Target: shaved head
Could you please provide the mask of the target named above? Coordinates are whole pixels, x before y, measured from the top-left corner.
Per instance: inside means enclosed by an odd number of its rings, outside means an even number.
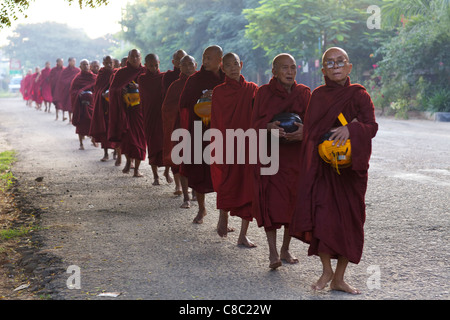
[[[155,53],[151,53],[147,55],[146,55],[145,59],[145,63],[146,63],[150,61],[155,61],[159,62],[160,61],[158,55],[154,54]]]
[[[221,47],[217,45],[212,45],[214,46],[210,46],[205,49],[202,58],[202,64],[203,68],[207,71],[211,71],[215,73],[219,73],[222,61],[222,59],[223,51]]]
[[[322,65],[325,61],[327,56],[332,52],[339,51],[349,62],[349,57],[347,53],[344,49],[337,47],[332,47],[328,49],[324,52],[324,53],[322,57]]]
[[[160,63],[159,58],[156,54],[152,53],[149,53],[145,58],[145,66],[150,73],[154,73],[158,71],[159,69],[159,65]]]
[[[272,62],[272,68],[276,68],[279,67],[282,60],[291,59],[295,64],[295,60],[293,56],[287,53],[281,53],[274,58]]]

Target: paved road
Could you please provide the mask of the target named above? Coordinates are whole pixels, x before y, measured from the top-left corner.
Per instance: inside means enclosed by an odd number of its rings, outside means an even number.
[[[293,239],[291,249],[301,262],[296,265],[284,265],[274,272],[268,269],[268,248],[264,232],[251,222],[249,237],[259,246],[253,250],[236,246],[237,232],[229,234],[228,239],[220,239],[216,233],[217,213],[214,194],[207,195],[208,214],[203,225],[191,224],[197,208],[180,209],[181,200],[173,195],[173,185],[152,186],[150,166],[144,162],[141,168],[146,177],[137,179],[125,174],[111,162],[99,162],[103,152],[86,142],[86,151],[79,151],[74,127],[62,121],[54,122],[54,116],[27,108],[20,99],[0,99],[0,146],[18,151],[18,160],[12,172],[18,178],[20,191],[40,213],[40,221],[43,228],[38,233],[42,240],[41,253],[61,258],[57,265],[65,270],[72,265],[80,267],[81,289],[68,289],[66,282],[70,274],[64,272],[55,275],[48,284],[54,299],[106,299],[96,296],[102,292],[121,292],[116,299],[213,300],[217,299],[284,300],[334,299],[339,300],[422,299],[448,300],[450,296],[450,245],[449,240],[450,208],[450,124],[423,120],[402,121],[384,118],[378,119],[380,129],[374,141],[367,195],[367,213],[365,246],[361,264],[349,266],[347,280],[363,292],[357,296],[326,290],[318,293],[311,290],[309,285],[320,276],[321,266],[317,257],[306,257],[307,245]],[[238,230],[241,222],[232,218],[229,223]],[[42,182],[35,182],[36,177],[44,177]]]

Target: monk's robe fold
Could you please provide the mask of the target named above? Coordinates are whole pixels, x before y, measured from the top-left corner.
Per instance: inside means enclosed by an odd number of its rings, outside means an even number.
[[[200,121],[202,125],[202,137],[206,130],[210,127],[208,123],[207,127],[194,112],[194,107],[198,100],[203,94],[203,90],[211,90],[223,82],[225,77],[224,73],[220,69],[218,77],[214,72],[205,70],[202,65],[201,69],[192,75],[187,80],[180,99],[180,119],[181,127],[189,131],[191,138],[191,155],[190,164],[182,163],[180,167],[180,173],[184,176],[188,178],[189,187],[200,193],[210,193],[215,191],[212,185],[210,168],[209,164],[205,163],[202,156],[202,161],[199,165],[194,163],[194,143],[202,143],[202,152],[211,143],[208,141],[194,141],[194,121]]]
[[[375,136],[379,125],[375,122],[374,107],[369,95],[363,86],[356,84],[350,84],[350,78],[343,87],[326,77],[326,84],[321,86],[314,90],[305,116],[304,137],[301,155],[300,178],[298,186],[299,192],[296,209],[291,222],[290,231],[291,235],[305,242],[310,244],[308,255],[317,255],[321,252],[330,254],[334,258],[343,256],[353,263],[359,263],[362,253],[364,240],[365,204],[365,194],[367,186],[369,161],[371,153],[371,139]],[[352,148],[352,167],[340,169],[340,175],[328,164],[323,161],[318,154],[317,147],[322,136],[333,128],[341,125],[337,118],[341,111],[347,120]],[[358,122],[352,122],[355,118]]]
[[[41,92],[40,81],[40,74],[36,73],[34,73],[32,77],[32,83],[31,88],[32,94],[31,92],[32,98],[32,100],[36,102],[37,104],[41,104],[43,100]]]
[[[173,82],[179,79],[181,72],[179,68],[174,67],[173,70],[167,70],[164,74],[162,80],[162,86],[163,96],[165,97],[166,94],[168,89]]]
[[[162,108],[163,137],[163,162],[164,166],[170,166],[174,173],[179,173],[179,165],[176,165],[172,162],[171,153],[175,143],[171,141],[172,132],[180,127],[180,114],[179,103],[180,97],[188,77],[186,74],[181,73],[178,80],[174,81],[169,87],[166,93]]]
[[[109,116],[108,139],[111,142],[120,142],[122,153],[129,156],[130,158],[144,160],[146,156],[146,142],[143,121],[142,108],[140,104],[133,107],[127,107],[123,99],[123,89],[133,81],[137,83],[138,77],[147,70],[141,65],[136,69],[127,62],[127,66],[117,70],[114,75],[109,90]]]
[[[52,102],[52,96],[50,78],[51,68],[44,68],[41,72],[40,81],[39,79],[40,83],[41,93],[43,101],[48,102]]]
[[[279,169],[277,173],[273,175],[260,175],[261,165],[259,162],[254,168],[254,189],[253,212],[259,227],[263,227],[267,230],[273,230],[279,228],[283,225],[289,225],[296,204],[297,188],[292,187],[297,185],[299,176],[299,162],[300,150],[302,142],[298,141],[290,144],[280,144],[279,149]],[[256,129],[267,129],[267,124],[272,121],[273,117],[278,114],[287,112],[297,114],[303,120],[311,94],[309,88],[301,84],[294,83],[289,94],[276,78],[272,78],[269,83],[260,87],[256,95],[252,117],[252,126]]]
[[[109,142],[107,138],[107,132],[109,117],[108,113],[109,109],[109,104],[102,95],[109,89],[111,77],[113,74],[114,70],[102,67],[99,71],[94,87],[94,109],[90,126],[89,135],[94,138],[96,142],[100,142],[103,149],[109,148],[112,149],[116,147],[115,143]]]
[[[77,67],[65,67],[61,72],[56,83],[55,91],[55,95],[53,96],[53,100],[57,102],[55,104],[58,109],[65,111],[72,112],[71,106],[70,87],[72,82],[75,77],[81,70]]]
[[[57,82],[61,73],[65,68],[64,66],[58,67],[56,66],[51,69],[50,76],[50,82],[52,98],[52,101],[55,105],[57,109],[62,109],[57,107],[57,102],[55,99],[56,93],[56,88]]]
[[[152,165],[163,166],[162,156],[163,140],[162,118],[161,111],[163,101],[162,80],[164,73],[159,72],[151,73],[147,70],[145,74],[143,74],[138,78],[139,90],[144,121],[144,128],[147,141],[148,155],[149,164]]]
[[[251,126],[253,102],[258,86],[254,83],[245,81],[245,78],[241,75],[239,82],[228,77],[224,77],[226,82],[214,88],[212,99],[211,128],[219,129],[223,137],[223,164],[215,162],[211,164],[211,176],[214,189],[217,194],[216,203],[218,209],[229,211],[231,216],[238,216],[245,220],[252,221],[253,179],[252,165],[249,160],[249,141],[246,141],[243,145],[239,145],[234,138],[234,148],[233,152],[234,156],[233,163],[227,163],[227,154],[231,151],[226,149],[227,144],[226,129],[236,130],[241,128],[245,133]],[[238,154],[245,152],[245,159],[243,164],[239,164],[238,159]]]
[[[88,72],[80,72],[73,80],[70,89],[71,103],[73,114],[72,119],[72,123],[76,128],[76,133],[84,136],[88,136],[93,112],[94,106],[93,92],[95,83],[97,76],[90,71]],[[92,91],[92,98],[89,102],[89,104],[81,104],[80,94],[84,91]]]

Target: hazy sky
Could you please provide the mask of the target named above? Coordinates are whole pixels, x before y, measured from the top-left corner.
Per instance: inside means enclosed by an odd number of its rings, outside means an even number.
[[[19,19],[13,22],[12,28],[5,28],[0,30],[0,46],[6,44],[6,40],[16,26],[20,24],[39,23],[49,21],[64,23],[72,27],[84,29],[90,38],[96,38],[108,33],[114,33],[120,31],[120,27],[119,23],[121,16],[121,10],[129,2],[134,2],[134,0],[110,0],[108,5],[100,7],[95,9],[87,8],[80,9],[76,0],[71,6],[67,1],[61,0],[34,0],[26,12],[29,18],[25,18],[19,15]]]

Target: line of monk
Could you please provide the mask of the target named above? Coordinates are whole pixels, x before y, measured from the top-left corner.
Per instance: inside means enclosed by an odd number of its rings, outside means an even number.
[[[180,208],[191,208],[191,201],[197,201],[199,207],[192,223],[202,224],[207,213],[205,202],[206,194],[215,193],[218,212],[217,234],[224,238],[235,229],[228,225],[229,215],[242,218],[237,245],[247,248],[257,247],[247,236],[249,223],[255,220],[258,227],[264,228],[268,244],[269,268],[275,270],[283,263],[294,264],[300,262],[290,251],[291,238],[296,238],[309,245],[308,254],[319,256],[322,264],[322,276],[310,286],[315,290],[322,290],[330,283],[330,289],[356,294],[361,292],[344,281],[344,275],[349,262],[356,264],[360,262],[364,241],[365,199],[372,139],[378,130],[372,100],[363,86],[350,83],[351,63],[348,55],[342,48],[332,47],[325,51],[322,57],[322,68],[325,84],[312,91],[306,86],[296,82],[297,64],[293,56],[286,53],[279,54],[272,61],[272,77],[269,83],[260,86],[245,79],[241,72],[244,63],[238,55],[232,52],[225,54],[220,46],[213,45],[204,50],[199,71],[197,61],[183,50],[176,51],[172,56],[173,69],[161,73],[159,56],[153,53],[144,56],[144,66],[140,51],[133,49],[121,62],[108,56],[104,57],[102,69],[97,61],[82,60],[78,69],[74,58],[69,58],[66,68],[60,58],[52,70],[47,62],[44,70],[27,75],[22,92],[25,100],[46,101],[46,111],[50,112],[50,102],[60,110],[69,114],[69,122],[75,126],[82,150],[84,136],[90,136],[95,147],[99,142],[104,150],[102,161],[108,161],[108,150],[113,148],[117,166],[121,165],[121,154],[127,158],[122,173],[134,172],[133,177],[143,177],[138,168],[147,157],[153,173],[153,185],[160,185],[158,169],[163,167],[165,180],[169,183],[175,182],[175,194],[183,197]],[[272,138],[279,139],[278,170],[275,174],[262,175],[260,169],[267,165],[259,160],[254,164],[249,161],[250,151],[248,144],[234,146],[235,150],[222,149],[223,157],[234,157],[234,162],[208,162],[203,158],[200,162],[193,159],[216,142],[203,138],[200,149],[192,143],[184,150],[189,160],[176,165],[172,153],[181,141],[173,138],[173,132],[183,129],[194,137],[201,121],[201,137],[211,129],[219,130],[227,144],[226,130],[266,130]],[[352,155],[351,165],[339,169],[322,160],[317,150],[324,134],[329,132],[334,145],[339,146],[351,141]],[[294,114],[300,118],[293,130],[287,131],[275,117],[284,113]],[[206,117],[198,114],[195,108],[199,101],[210,101],[211,111]],[[41,80],[41,98],[34,98],[37,85],[25,85],[26,81],[36,83]],[[284,229],[280,251],[277,246],[277,230]],[[350,121],[345,124],[339,123],[340,114]],[[236,161],[239,154],[245,154],[245,162]],[[334,271],[332,267],[331,259],[338,260]]]

